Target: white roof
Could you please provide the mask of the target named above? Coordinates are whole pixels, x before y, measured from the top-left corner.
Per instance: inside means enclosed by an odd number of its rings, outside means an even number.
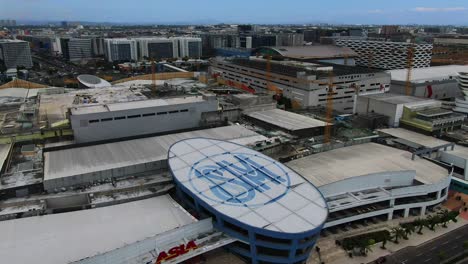
[[[326,123],[322,121],[313,118],[290,112],[279,109],[271,109],[271,110],[252,112],[245,114],[250,117],[273,125],[292,131],[317,127],[322,127],[326,125]]]
[[[426,148],[434,148],[449,144],[450,142],[435,138],[436,137],[428,136],[415,132],[401,128],[391,128],[387,129],[380,129],[376,131],[380,132],[391,136],[415,143],[422,146]]]
[[[193,137],[207,137],[226,140],[241,141],[246,144],[252,144],[257,141],[266,140],[266,137],[260,135],[241,126],[227,126],[217,128],[158,136],[89,146],[53,151],[44,153],[44,181],[59,178],[77,175],[127,166],[162,160],[166,159],[169,148],[172,144],[180,140]]]
[[[415,160],[411,160],[412,153],[375,143],[367,143],[346,147],[340,148],[312,155],[288,162],[287,165],[308,179],[315,185],[319,187],[325,185],[357,176],[372,174],[383,172],[404,171],[416,171],[416,179],[426,184],[435,183],[449,176],[447,170],[431,162],[415,156]]]
[[[99,105],[84,106],[76,107],[72,108],[72,114],[75,115],[106,112],[145,108],[155,107],[171,105],[186,104],[190,103],[203,102],[204,100],[202,96],[192,96],[190,97],[182,97],[163,99],[146,100],[116,103],[111,104]]]
[[[3,263],[37,263],[59,264],[68,263],[123,247],[129,244],[178,228],[197,221],[167,195],[149,199],[94,209],[84,210],[66,213],[30,217],[4,221],[0,221],[0,232],[4,238],[0,240],[0,255]]]
[[[459,72],[468,72],[468,65],[447,65],[445,66],[437,66],[422,68],[414,68],[412,71],[412,77],[411,79],[413,83],[423,83],[427,81],[438,81],[447,80],[451,77],[455,80]],[[391,81],[406,81],[407,75],[407,69],[399,69],[397,70],[392,70],[386,71],[391,74]]]
[[[8,144],[0,144],[0,170],[2,169],[5,162],[7,158],[9,153],[12,146],[9,142]]]
[[[327,217],[327,209],[325,201],[318,189],[299,175],[280,163],[260,153],[243,146],[229,142],[203,138],[192,138],[177,142],[169,149],[169,166],[176,181],[185,187],[195,197],[203,201],[216,210],[228,217],[235,219],[253,227],[284,233],[298,233],[310,231],[322,225]]]

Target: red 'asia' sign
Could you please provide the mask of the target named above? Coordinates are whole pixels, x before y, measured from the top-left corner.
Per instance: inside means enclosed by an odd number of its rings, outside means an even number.
[[[177,257],[184,254],[188,253],[188,252],[197,248],[195,241],[191,241],[186,244],[187,245],[182,244],[178,246],[172,248],[167,251],[168,252],[164,251],[160,252],[156,261],[155,264],[159,264],[163,262]]]

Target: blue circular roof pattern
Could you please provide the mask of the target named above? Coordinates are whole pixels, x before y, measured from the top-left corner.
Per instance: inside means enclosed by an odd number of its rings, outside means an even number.
[[[244,146],[230,142],[203,138],[193,138],[179,141],[169,148],[168,164],[175,180],[191,193],[194,198],[201,200],[220,213],[254,227],[264,228],[272,231],[288,233],[300,233],[309,231],[321,226],[325,222],[328,212],[324,198],[316,187],[295,172],[279,162]]]

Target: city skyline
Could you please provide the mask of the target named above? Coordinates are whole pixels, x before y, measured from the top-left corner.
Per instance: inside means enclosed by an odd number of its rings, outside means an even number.
[[[389,2],[365,0],[351,1],[347,2],[334,0],[324,2],[320,1],[293,0],[287,5],[283,3],[261,0],[251,2],[244,0],[222,3],[212,0],[191,1],[187,0],[181,0],[169,2],[142,0],[137,4],[121,1],[94,1],[86,0],[65,2],[53,0],[19,0],[15,4],[0,10],[0,19],[16,19],[20,23],[37,21],[41,22],[72,21],[81,21],[103,23],[142,24],[207,24],[228,23],[281,24],[309,24],[320,23],[343,24],[420,24],[443,25],[468,25],[468,5],[465,1],[455,0],[448,3],[434,0],[422,1],[409,1],[397,0]],[[0,0],[0,5],[7,4],[7,0]]]

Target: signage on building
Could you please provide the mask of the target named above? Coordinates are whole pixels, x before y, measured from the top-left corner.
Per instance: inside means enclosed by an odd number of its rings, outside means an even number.
[[[186,244],[187,245],[183,244],[179,245],[172,248],[167,251],[168,252],[164,251],[160,252],[155,263],[156,264],[160,264],[164,262],[175,258],[182,255],[186,254],[192,250],[196,249],[197,247],[195,241],[191,241]]]

